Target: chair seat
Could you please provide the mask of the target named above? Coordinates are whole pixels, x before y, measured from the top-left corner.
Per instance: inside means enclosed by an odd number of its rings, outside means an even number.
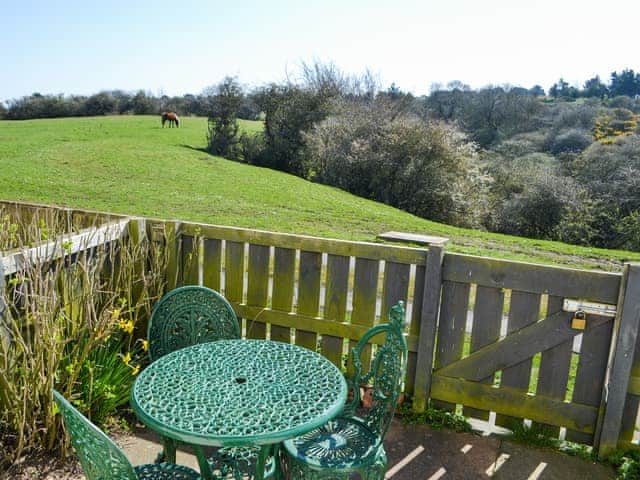
[[[163,463],[158,464],[146,464],[133,467],[139,479],[140,480],[200,480],[201,478],[198,472],[185,466]]]
[[[378,437],[363,424],[352,418],[339,418],[328,422],[322,426],[298,437],[284,442],[284,446],[290,456],[312,467],[340,469],[356,468],[360,465],[370,464],[378,454],[382,447]]]

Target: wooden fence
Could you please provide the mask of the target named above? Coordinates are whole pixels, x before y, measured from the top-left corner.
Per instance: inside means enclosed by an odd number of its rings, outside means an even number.
[[[444,241],[420,248],[375,243],[355,242],[183,222],[137,219],[128,228],[168,244],[173,251],[168,274],[168,288],[186,284],[202,284],[222,292],[243,320],[243,332],[249,337],[292,342],[318,351],[342,368],[350,346],[370,327],[384,320],[389,307],[401,298],[407,303],[409,360],[405,389],[417,410],[425,409],[429,400],[443,408],[462,409],[465,415],[482,419],[495,418],[495,424],[510,427],[524,419],[546,427],[549,433],[596,446],[602,455],[617,447],[632,447],[640,398],[640,350],[638,334],[640,315],[640,267],[626,264],[623,274],[578,270],[448,253]],[[562,308],[566,299],[614,306],[616,317],[588,313],[585,331],[571,327],[572,313]]]

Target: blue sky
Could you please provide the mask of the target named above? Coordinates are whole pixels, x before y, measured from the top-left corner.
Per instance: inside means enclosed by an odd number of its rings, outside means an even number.
[[[105,89],[143,90],[171,95],[199,92],[228,75],[236,75],[244,84],[257,85],[294,76],[301,61],[332,61],[345,72],[358,73],[369,67],[386,87],[392,82],[417,94],[427,93],[432,83],[460,80],[477,88],[488,84],[541,85],[546,89],[562,75],[570,84],[579,84],[596,73],[607,81],[611,71],[629,68],[640,71],[637,22],[640,17],[640,1],[628,0],[614,2],[561,0],[416,0],[268,1],[166,0],[148,1],[38,1],[0,0],[0,101],[36,92],[89,94]]]

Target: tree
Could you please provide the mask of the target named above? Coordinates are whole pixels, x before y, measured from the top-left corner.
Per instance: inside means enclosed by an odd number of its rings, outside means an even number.
[[[558,82],[553,85],[549,90],[549,95],[555,98],[574,99],[578,97],[578,92],[577,88],[571,86],[561,77]]]
[[[632,97],[636,95],[640,95],[640,74],[636,74],[632,69],[626,69],[619,73],[612,71],[611,78],[610,91],[612,96],[624,95]]]
[[[105,115],[114,111],[116,106],[116,100],[112,96],[105,92],[102,92],[91,96],[87,99],[84,105],[84,110],[86,115],[94,116]]]
[[[545,91],[543,87],[539,85],[534,85],[533,87],[529,89],[529,93],[533,96],[536,97],[543,96],[545,95]]]
[[[139,115],[159,113],[157,109],[153,98],[145,93],[143,90],[139,90],[132,98],[130,104],[131,109],[135,115]]]
[[[599,76],[598,75],[586,81],[582,92],[582,96],[586,97],[590,97],[603,98],[607,95],[609,90],[605,84],[601,81]]]
[[[209,98],[208,107],[208,149],[211,153],[231,159],[237,159],[240,153],[239,146],[237,115],[243,100],[243,91],[236,78],[232,77],[227,77],[213,89],[214,94]]]

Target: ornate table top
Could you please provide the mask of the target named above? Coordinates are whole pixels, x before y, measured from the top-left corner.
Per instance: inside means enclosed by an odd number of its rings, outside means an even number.
[[[308,431],[336,416],[343,407],[347,393],[346,381],[340,371],[324,357],[308,349],[280,342],[261,340],[221,340],[215,342],[200,344],[175,351],[156,360],[139,375],[132,390],[131,403],[136,414],[146,425],[166,436],[193,444],[220,446],[259,445],[276,443]]]

